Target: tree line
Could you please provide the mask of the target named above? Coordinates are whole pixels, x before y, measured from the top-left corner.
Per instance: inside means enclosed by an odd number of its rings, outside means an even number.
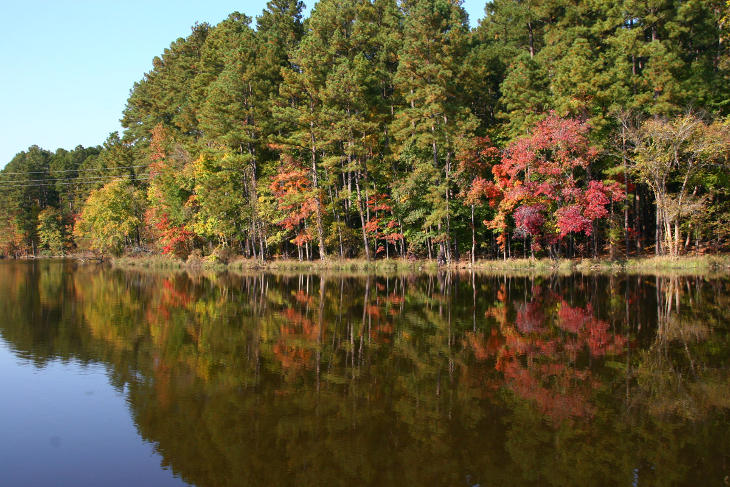
[[[0,255],[63,253],[85,248],[104,253],[159,252],[182,257],[223,247],[252,258],[425,257],[442,261],[536,255],[565,256],[660,254],[723,250],[730,234],[730,201],[727,166],[730,149],[730,20],[730,2],[715,0],[622,0],[617,2],[496,0],[485,5],[485,16],[473,30],[459,0],[320,0],[304,20],[302,1],[272,0],[255,20],[236,11],[218,25],[195,24],[187,37],[178,39],[153,60],[152,69],[132,87],[122,118],[123,134],[114,133],[99,147],[49,152],[35,146],[17,155],[1,173]]]

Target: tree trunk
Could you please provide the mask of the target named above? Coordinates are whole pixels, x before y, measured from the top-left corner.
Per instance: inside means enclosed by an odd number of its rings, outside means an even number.
[[[262,263],[265,260],[266,256],[267,245],[266,244],[266,236],[264,231],[263,222],[258,223],[260,227],[259,231],[260,241],[260,253]]]
[[[680,229],[679,220],[678,218],[675,222],[674,248],[674,255],[675,257],[679,256],[680,250],[680,238],[681,240]]]
[[[369,263],[371,259],[368,238],[367,234],[365,216],[364,211],[362,205],[362,198],[360,186],[359,181],[359,170],[355,177],[356,188],[357,194],[357,205],[359,216],[360,216],[362,233],[366,258]]]
[[[660,212],[659,202],[657,200],[656,205],[655,241],[655,255],[657,256],[661,255],[662,251],[661,246],[661,226],[662,224]]]
[[[473,267],[475,263],[476,238],[475,237],[475,223],[474,210],[474,206],[472,203],[471,208],[471,216],[472,238],[471,259],[471,263]]]
[[[625,255],[628,260],[630,252],[629,220],[629,204],[627,200],[624,205],[624,224],[625,246]],[[628,172],[626,159],[624,156],[623,166],[624,164],[624,174],[626,189],[626,198],[628,201],[628,189],[629,185],[628,178]]]
[[[341,223],[338,211],[337,213],[333,192],[330,186],[328,191],[329,193],[332,209],[333,216],[337,224],[337,228],[339,244],[339,254],[341,260],[343,257],[343,245]]]
[[[450,163],[451,155],[448,151],[446,155],[445,174],[445,183],[446,187],[445,191],[446,205],[446,258],[449,265],[452,261],[450,225],[450,190],[449,186],[450,174]]]
[[[427,248],[428,252],[428,259],[431,260],[432,260],[432,243],[430,235],[429,237],[426,237]],[[429,226],[429,234],[431,230],[431,229]]]
[[[439,222],[437,228],[439,236],[439,250],[437,258],[439,266],[441,265],[443,260],[447,259],[445,248],[445,244],[443,238],[441,238],[442,226],[441,222]]]
[[[317,232],[318,236],[319,252],[320,260],[326,260],[326,250],[324,242],[324,233],[322,223],[322,214],[321,201],[319,191],[318,180],[316,166],[316,144],[313,129],[313,122],[310,122],[311,150],[311,166],[313,187],[315,191],[316,203],[315,208]]]
[[[615,260],[615,246],[614,239],[611,233],[611,231],[614,221],[614,204],[612,199],[610,206],[609,241],[609,254],[610,260]]]

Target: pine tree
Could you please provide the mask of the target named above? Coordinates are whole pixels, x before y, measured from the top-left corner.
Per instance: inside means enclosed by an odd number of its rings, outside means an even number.
[[[258,83],[255,87],[257,100],[261,115],[257,117],[262,130],[262,136],[271,141],[276,137],[280,137],[289,129],[290,124],[285,121],[273,116],[274,106],[288,106],[290,101],[280,94],[279,87],[283,80],[282,69],[293,69],[290,63],[289,55],[298,45],[304,33],[302,22],[303,3],[298,0],[271,0],[256,21],[257,60],[255,67]]]
[[[228,18],[236,21],[234,34],[225,30],[221,33],[227,41],[227,47],[214,49],[223,60],[221,72],[206,86],[204,100],[199,111],[200,123],[206,148],[197,167],[201,172],[196,173],[200,183],[196,190],[200,212],[198,216],[209,223],[200,225],[208,234],[214,234],[226,243],[235,238],[246,240],[247,246],[254,255],[264,256],[265,239],[256,211],[257,194],[256,189],[256,175],[258,168],[258,156],[261,151],[261,139],[256,110],[257,101],[254,87],[258,82],[255,71],[257,48],[255,33],[248,25],[252,19],[245,16],[236,15]],[[208,40],[217,39],[220,24],[209,36]],[[218,229],[211,233],[208,229],[213,227]]]
[[[458,77],[467,49],[467,16],[459,2],[436,0],[418,0],[405,4],[406,15],[402,47],[399,53],[399,65],[395,80],[397,88],[403,94],[405,103],[396,114],[392,132],[397,142],[399,158],[408,161],[411,168],[402,184],[415,192],[401,195],[397,200],[409,199],[427,202],[427,206],[418,210],[424,212],[421,219],[423,229],[436,228],[435,236],[440,248],[439,255],[441,259],[450,260],[452,238],[450,230],[452,209],[454,156],[460,139],[469,137],[477,124],[476,118],[462,102]]]
[[[142,80],[134,84],[124,110],[121,122],[125,129],[125,137],[136,144],[146,147],[150,139],[152,130],[159,122],[177,134],[193,140],[198,136],[196,109],[193,94],[195,90],[194,81],[199,71],[201,51],[211,27],[204,23],[195,25],[187,38],[178,38],[161,56],[153,58],[153,69],[145,75]]]

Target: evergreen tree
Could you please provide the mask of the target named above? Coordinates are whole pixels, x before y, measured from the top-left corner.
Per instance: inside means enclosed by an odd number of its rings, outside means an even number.
[[[148,145],[152,130],[160,122],[175,133],[193,139],[198,136],[196,110],[193,94],[196,88],[201,89],[193,83],[200,69],[201,52],[211,27],[204,23],[195,25],[187,38],[178,38],[161,56],[153,58],[153,69],[145,75],[142,80],[134,84],[121,119],[122,125],[125,129],[125,137],[144,148]]]
[[[398,145],[398,155],[409,167],[405,181],[399,184],[410,190],[407,195],[394,190],[397,200],[423,201],[426,207],[413,208],[412,212],[423,215],[418,218],[423,230],[436,229],[434,236],[439,245],[439,257],[451,260],[451,225],[454,159],[460,140],[469,137],[477,125],[476,119],[463,102],[458,75],[467,51],[467,16],[459,2],[439,0],[417,0],[405,4],[405,21],[402,47],[399,53],[399,65],[395,80],[397,87],[403,95],[405,103],[397,112],[393,126],[393,133]]]

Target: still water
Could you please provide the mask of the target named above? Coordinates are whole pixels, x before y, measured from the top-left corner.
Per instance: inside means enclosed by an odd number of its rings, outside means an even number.
[[[0,486],[169,486],[445,486],[730,485],[730,280],[695,277],[620,276],[499,277],[464,274],[376,276],[258,274],[247,276],[137,273],[61,262],[0,263]]]

